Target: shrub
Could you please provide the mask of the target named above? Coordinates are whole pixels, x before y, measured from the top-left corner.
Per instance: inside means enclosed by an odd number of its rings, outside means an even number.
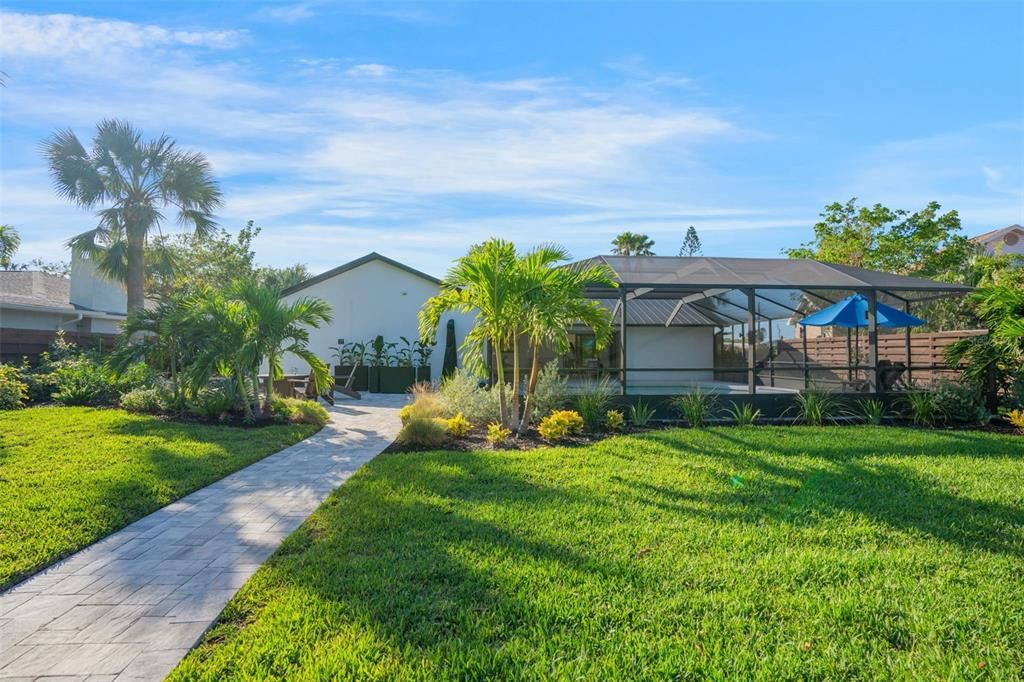
[[[502,426],[499,422],[493,422],[488,425],[486,438],[487,442],[494,446],[499,446],[504,444],[512,434],[511,430]]]
[[[133,389],[123,394],[119,400],[119,404],[121,408],[131,412],[154,414],[161,412],[164,408],[164,402],[162,393],[160,389],[154,387],[150,388],[139,388]]]
[[[421,385],[411,391],[414,401],[402,407],[399,413],[403,425],[415,419],[428,419],[448,416],[448,407],[437,392],[425,388]]]
[[[560,410],[551,413],[543,419],[538,427],[538,431],[542,438],[549,441],[563,440],[570,435],[578,433],[583,429],[584,420],[580,414],[571,410]]]
[[[1017,428],[1024,430],[1024,410],[1020,409],[1010,410],[1006,415],[1006,417],[1011,424]]]
[[[271,402],[271,411],[285,418],[292,423],[298,423],[311,424],[322,427],[329,421],[329,414],[325,408],[315,400],[308,400],[296,398],[274,398]]]
[[[942,381],[932,388],[931,393],[935,406],[936,413],[947,421],[975,424],[987,421],[989,415],[984,406],[983,395],[980,387],[951,381]]]
[[[89,358],[83,356],[60,364],[54,372],[54,382],[57,389],[52,396],[55,401],[63,405],[96,405],[113,404],[119,396],[112,376],[103,366]]]
[[[636,427],[643,427],[647,425],[653,417],[655,413],[654,408],[648,405],[640,399],[634,404],[629,407],[630,420]]]
[[[417,418],[409,421],[401,429],[396,440],[403,444],[421,448],[436,448],[442,446],[448,438],[448,430],[446,420],[438,418]]]
[[[914,390],[905,394],[904,402],[909,410],[912,421],[918,425],[931,425],[934,423],[937,413],[935,400],[933,395],[930,391],[924,390]]]
[[[693,427],[701,427],[707,420],[713,416],[717,401],[717,396],[704,392],[701,388],[697,388],[690,393],[674,397],[670,402],[684,419]]]
[[[613,431],[618,431],[622,429],[625,421],[623,413],[617,410],[609,410],[606,415],[606,424],[609,429]]]
[[[477,377],[463,368],[459,368],[441,382],[439,393],[449,415],[462,413],[467,420],[474,424],[483,424],[500,419],[500,412],[497,391],[481,387]]]
[[[588,430],[593,431],[599,428],[605,416],[612,394],[612,386],[606,377],[598,381],[590,381],[584,384],[575,397],[575,403],[579,414]]]
[[[462,438],[469,434],[473,427],[472,423],[467,420],[461,412],[455,416],[448,419],[446,423],[449,436],[456,438]]]
[[[567,379],[559,375],[558,361],[554,360],[545,365],[540,372],[532,399],[532,419],[539,419],[542,415],[546,415],[555,410],[564,408],[568,401]]]
[[[828,421],[833,421],[839,412],[840,403],[834,395],[823,390],[812,387],[796,395],[794,406],[797,410],[798,420],[810,425],[819,426]]]
[[[862,415],[866,423],[873,425],[881,425],[887,415],[886,405],[883,401],[876,399],[862,400],[859,404]]]
[[[235,395],[233,391],[222,388],[210,388],[202,391],[189,402],[188,409],[196,415],[210,419],[217,419],[230,412],[235,407]],[[275,398],[271,405],[273,411],[277,411],[278,400],[285,400],[281,398]],[[286,413],[287,407],[281,407],[282,414]]]
[[[750,403],[738,403],[734,401],[731,403],[731,407],[726,409],[725,412],[729,419],[733,421],[738,426],[749,426],[755,424],[760,418],[761,412],[758,408],[756,411]]]
[[[21,372],[14,366],[0,364],[0,410],[8,410],[20,408],[28,398],[28,386],[22,379]]]

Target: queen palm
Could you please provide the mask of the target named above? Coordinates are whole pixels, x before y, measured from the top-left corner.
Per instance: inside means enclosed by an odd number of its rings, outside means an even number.
[[[141,132],[129,123],[116,120],[104,120],[98,124],[91,151],[87,150],[71,130],[59,130],[43,143],[43,149],[57,193],[82,207],[89,208],[100,206],[98,226],[71,239],[69,243],[73,250],[91,255],[97,259],[102,270],[111,275],[122,262],[129,312],[143,308],[145,295],[145,252],[148,238],[165,220],[164,211],[174,212],[178,224],[191,226],[197,235],[209,235],[216,226],[212,213],[221,205],[221,193],[208,160],[201,154],[180,150],[172,139],[165,135],[144,142]]]
[[[617,255],[630,256],[650,256],[654,255],[653,251],[654,241],[650,239],[647,235],[627,231],[619,234],[612,242],[613,253]]]
[[[531,366],[526,388],[526,397],[520,431],[529,426],[532,415],[531,405],[540,369],[540,351],[545,345],[561,355],[570,349],[569,329],[576,324],[587,326],[594,332],[597,349],[602,348],[611,336],[611,313],[596,301],[584,298],[587,285],[615,287],[614,274],[607,265],[563,266],[569,258],[568,252],[559,245],[545,245],[529,252],[520,260],[519,267],[522,290],[525,333],[530,345],[531,355]]]
[[[0,268],[5,269],[10,268],[13,261],[13,257],[21,243],[20,235],[16,229],[9,225],[0,225]]]

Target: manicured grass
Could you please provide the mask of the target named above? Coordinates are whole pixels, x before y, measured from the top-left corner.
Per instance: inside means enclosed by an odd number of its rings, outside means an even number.
[[[319,429],[305,424],[244,429],[213,425],[175,423],[117,410],[82,408],[42,407],[0,413],[0,588],[9,586],[23,577],[91,543],[186,494],[304,438]]]
[[[1024,444],[1020,437],[877,427],[778,428],[756,427],[666,431],[609,440],[589,447],[518,452],[449,452],[393,454],[376,458],[339,489],[244,587],[202,645],[172,673],[172,680],[271,679],[306,680],[349,679],[1020,679],[1024,668]]]

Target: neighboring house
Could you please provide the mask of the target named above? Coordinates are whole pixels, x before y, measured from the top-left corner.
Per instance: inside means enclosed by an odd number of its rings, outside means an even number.
[[[338,359],[332,356],[331,348],[343,342],[369,342],[381,334],[387,342],[399,342],[401,336],[415,342],[419,337],[418,313],[423,304],[431,297],[439,294],[439,279],[374,252],[313,277],[282,292],[282,298],[289,302],[305,296],[313,296],[324,300],[332,307],[333,322],[311,330],[309,348],[332,366],[338,364]],[[447,319],[456,319],[456,342],[461,345],[463,337],[473,323],[472,315],[448,315],[442,321],[431,361],[432,375],[437,378],[441,372]],[[297,357],[286,355],[281,364],[286,374],[301,374],[309,371],[308,366]]]
[[[126,316],[126,294],[122,286],[99,275],[89,260],[77,257],[73,259],[69,278],[36,271],[0,271],[0,362],[19,362],[25,355],[32,359],[47,348],[55,337],[58,330],[64,330],[68,340],[83,345],[99,342],[109,345],[115,339]]]
[[[998,251],[1004,254],[1017,254],[1024,255],[1024,227],[1018,224],[1014,224],[1009,226],[984,233],[971,238],[972,242],[984,247],[986,255],[992,255]]]

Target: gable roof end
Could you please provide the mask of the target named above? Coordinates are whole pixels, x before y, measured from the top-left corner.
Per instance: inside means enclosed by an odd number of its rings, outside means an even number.
[[[361,257],[310,278],[298,284],[283,290],[280,295],[285,296],[300,291],[313,285],[330,279],[336,276],[355,269],[372,261],[380,261],[397,268],[435,284],[440,284],[440,280],[395,260],[391,259],[376,252],[372,252]]]

